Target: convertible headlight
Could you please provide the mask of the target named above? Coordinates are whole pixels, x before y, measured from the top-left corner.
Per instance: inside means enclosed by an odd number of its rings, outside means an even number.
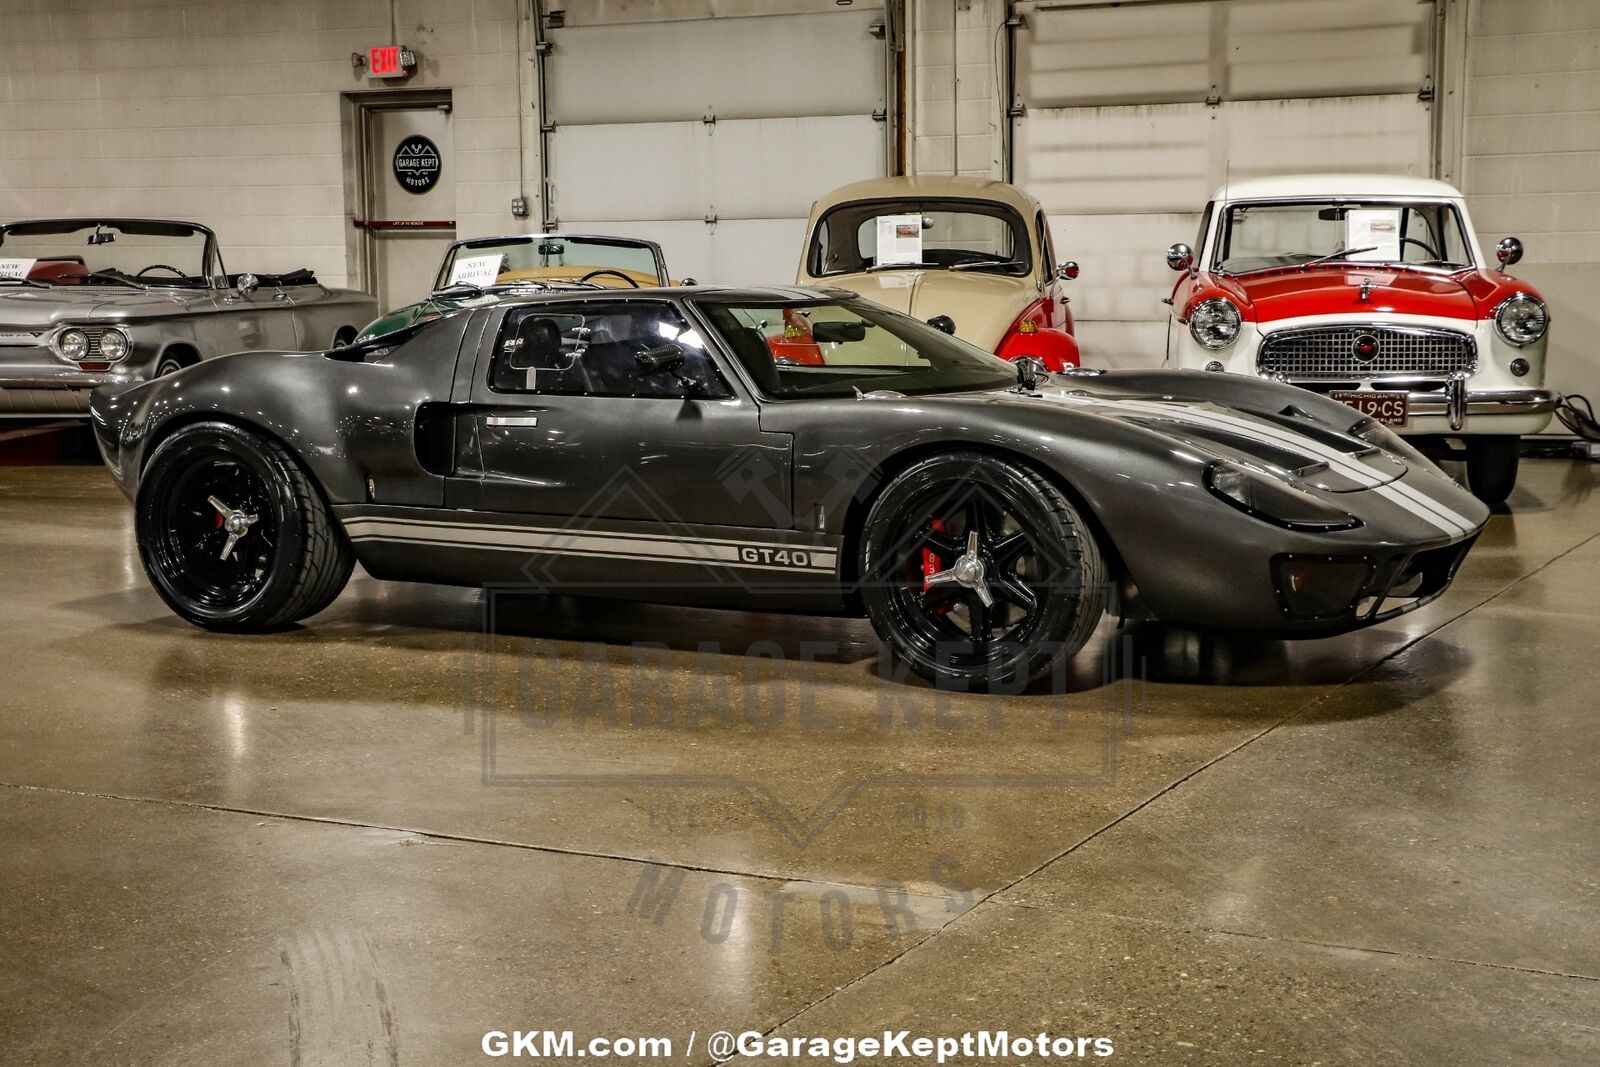
[[[55,346],[58,353],[68,360],[76,361],[84,359],[88,352],[88,337],[82,330],[74,329],[68,329],[60,334],[56,339]]]
[[[1232,344],[1240,333],[1241,317],[1239,310],[1232,302],[1219,297],[1203,300],[1190,312],[1190,333],[1200,345],[1210,350],[1219,350]]]
[[[1208,488],[1216,495],[1256,518],[1290,529],[1316,531],[1352,529],[1361,526],[1361,521],[1340,509],[1275,477],[1229,461],[1217,461],[1207,468],[1205,478]]]
[[[100,339],[100,354],[107,361],[114,362],[122,359],[127,353],[129,349],[129,340],[127,335],[119,329],[111,328],[104,331]]]
[[[1548,313],[1544,303],[1529,293],[1517,293],[1503,301],[1495,311],[1495,325],[1500,334],[1508,343],[1521,348],[1536,341],[1545,334],[1548,324]]]

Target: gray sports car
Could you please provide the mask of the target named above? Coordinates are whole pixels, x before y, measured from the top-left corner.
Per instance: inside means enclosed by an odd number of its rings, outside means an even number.
[[[214,233],[195,223],[144,219],[82,218],[16,222],[0,226],[0,416],[86,415],[89,393],[96,386],[158,377],[209,357],[247,350],[296,350],[348,341],[376,312],[376,302],[365,293],[326,288],[307,269],[280,275],[227,274]]]
[[[839,290],[692,288],[543,294],[446,314],[370,341],[317,354],[237,356],[148,383],[97,390],[91,412],[104,459],[135,507],[139,549],[155,589],[180,616],[210,629],[263,631],[317,614],[336,598],[357,560],[376,578],[467,584],[498,583],[653,600],[867,615],[894,655],[939,684],[965,688],[1018,687],[1074,656],[1106,613],[1298,637],[1333,634],[1394,617],[1441,594],[1488,516],[1485,507],[1389,431],[1339,403],[1271,381],[1198,372],[1045,373],[1029,360],[1013,366],[924,323]]]

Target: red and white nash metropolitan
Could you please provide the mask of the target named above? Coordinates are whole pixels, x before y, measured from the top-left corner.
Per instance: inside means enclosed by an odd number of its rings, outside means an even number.
[[[1497,504],[1509,495],[1516,477],[1518,437],[1545,429],[1556,401],[1543,384],[1548,310],[1534,288],[1504,272],[1522,257],[1521,242],[1511,236],[1498,242],[1493,265],[1482,256],[1461,192],[1444,182],[1398,176],[1329,174],[1251,179],[1226,185],[1205,208],[1196,247],[1176,244],[1167,251],[1168,264],[1183,275],[1172,292],[1166,361],[1177,367],[1267,376],[1328,395],[1386,423],[1433,454],[1466,459],[1468,485],[1482,499]]]

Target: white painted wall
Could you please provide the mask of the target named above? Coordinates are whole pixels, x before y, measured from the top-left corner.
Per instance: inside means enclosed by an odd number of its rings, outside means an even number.
[[[196,219],[216,228],[230,269],[276,272],[309,265],[329,284],[346,285],[351,211],[341,139],[341,93],[386,87],[352,68],[349,54],[391,42],[391,15],[397,40],[419,52],[420,69],[405,86],[453,89],[454,179],[459,234],[470,235],[526,228],[509,211],[518,187],[517,122],[524,115],[524,144],[536,144],[531,108],[517,105],[520,62],[523,101],[531,101],[531,65],[517,43],[526,0],[5,0],[0,7],[0,218],[93,214],[121,214]],[[528,195],[536,196],[537,157],[524,152]]]
[[[1538,287],[1549,302],[1552,317],[1548,380],[1553,387],[1594,397],[1600,392],[1600,262],[1600,2],[1582,0],[1452,0],[1453,15],[1466,6],[1464,77],[1458,129],[1445,139],[1459,144],[1458,181],[1467,195],[1478,234],[1491,253],[1495,241],[1508,233],[1521,237],[1527,250],[1524,262],[1512,271]]]

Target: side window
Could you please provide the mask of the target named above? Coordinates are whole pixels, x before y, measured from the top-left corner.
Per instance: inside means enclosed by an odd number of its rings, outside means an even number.
[[[638,303],[555,304],[515,308],[504,318],[490,364],[489,385],[494,393],[683,398],[686,387],[671,373],[640,374],[635,360],[639,353],[671,342],[685,353],[681,373],[702,383],[689,395],[705,399],[723,399],[731,394],[710,357],[705,342],[672,304],[652,302]]]
[[[1036,223],[1041,257],[1043,261],[1040,266],[1043,275],[1047,280],[1055,275],[1057,263],[1046,217],[1041,210],[1037,216]]]

